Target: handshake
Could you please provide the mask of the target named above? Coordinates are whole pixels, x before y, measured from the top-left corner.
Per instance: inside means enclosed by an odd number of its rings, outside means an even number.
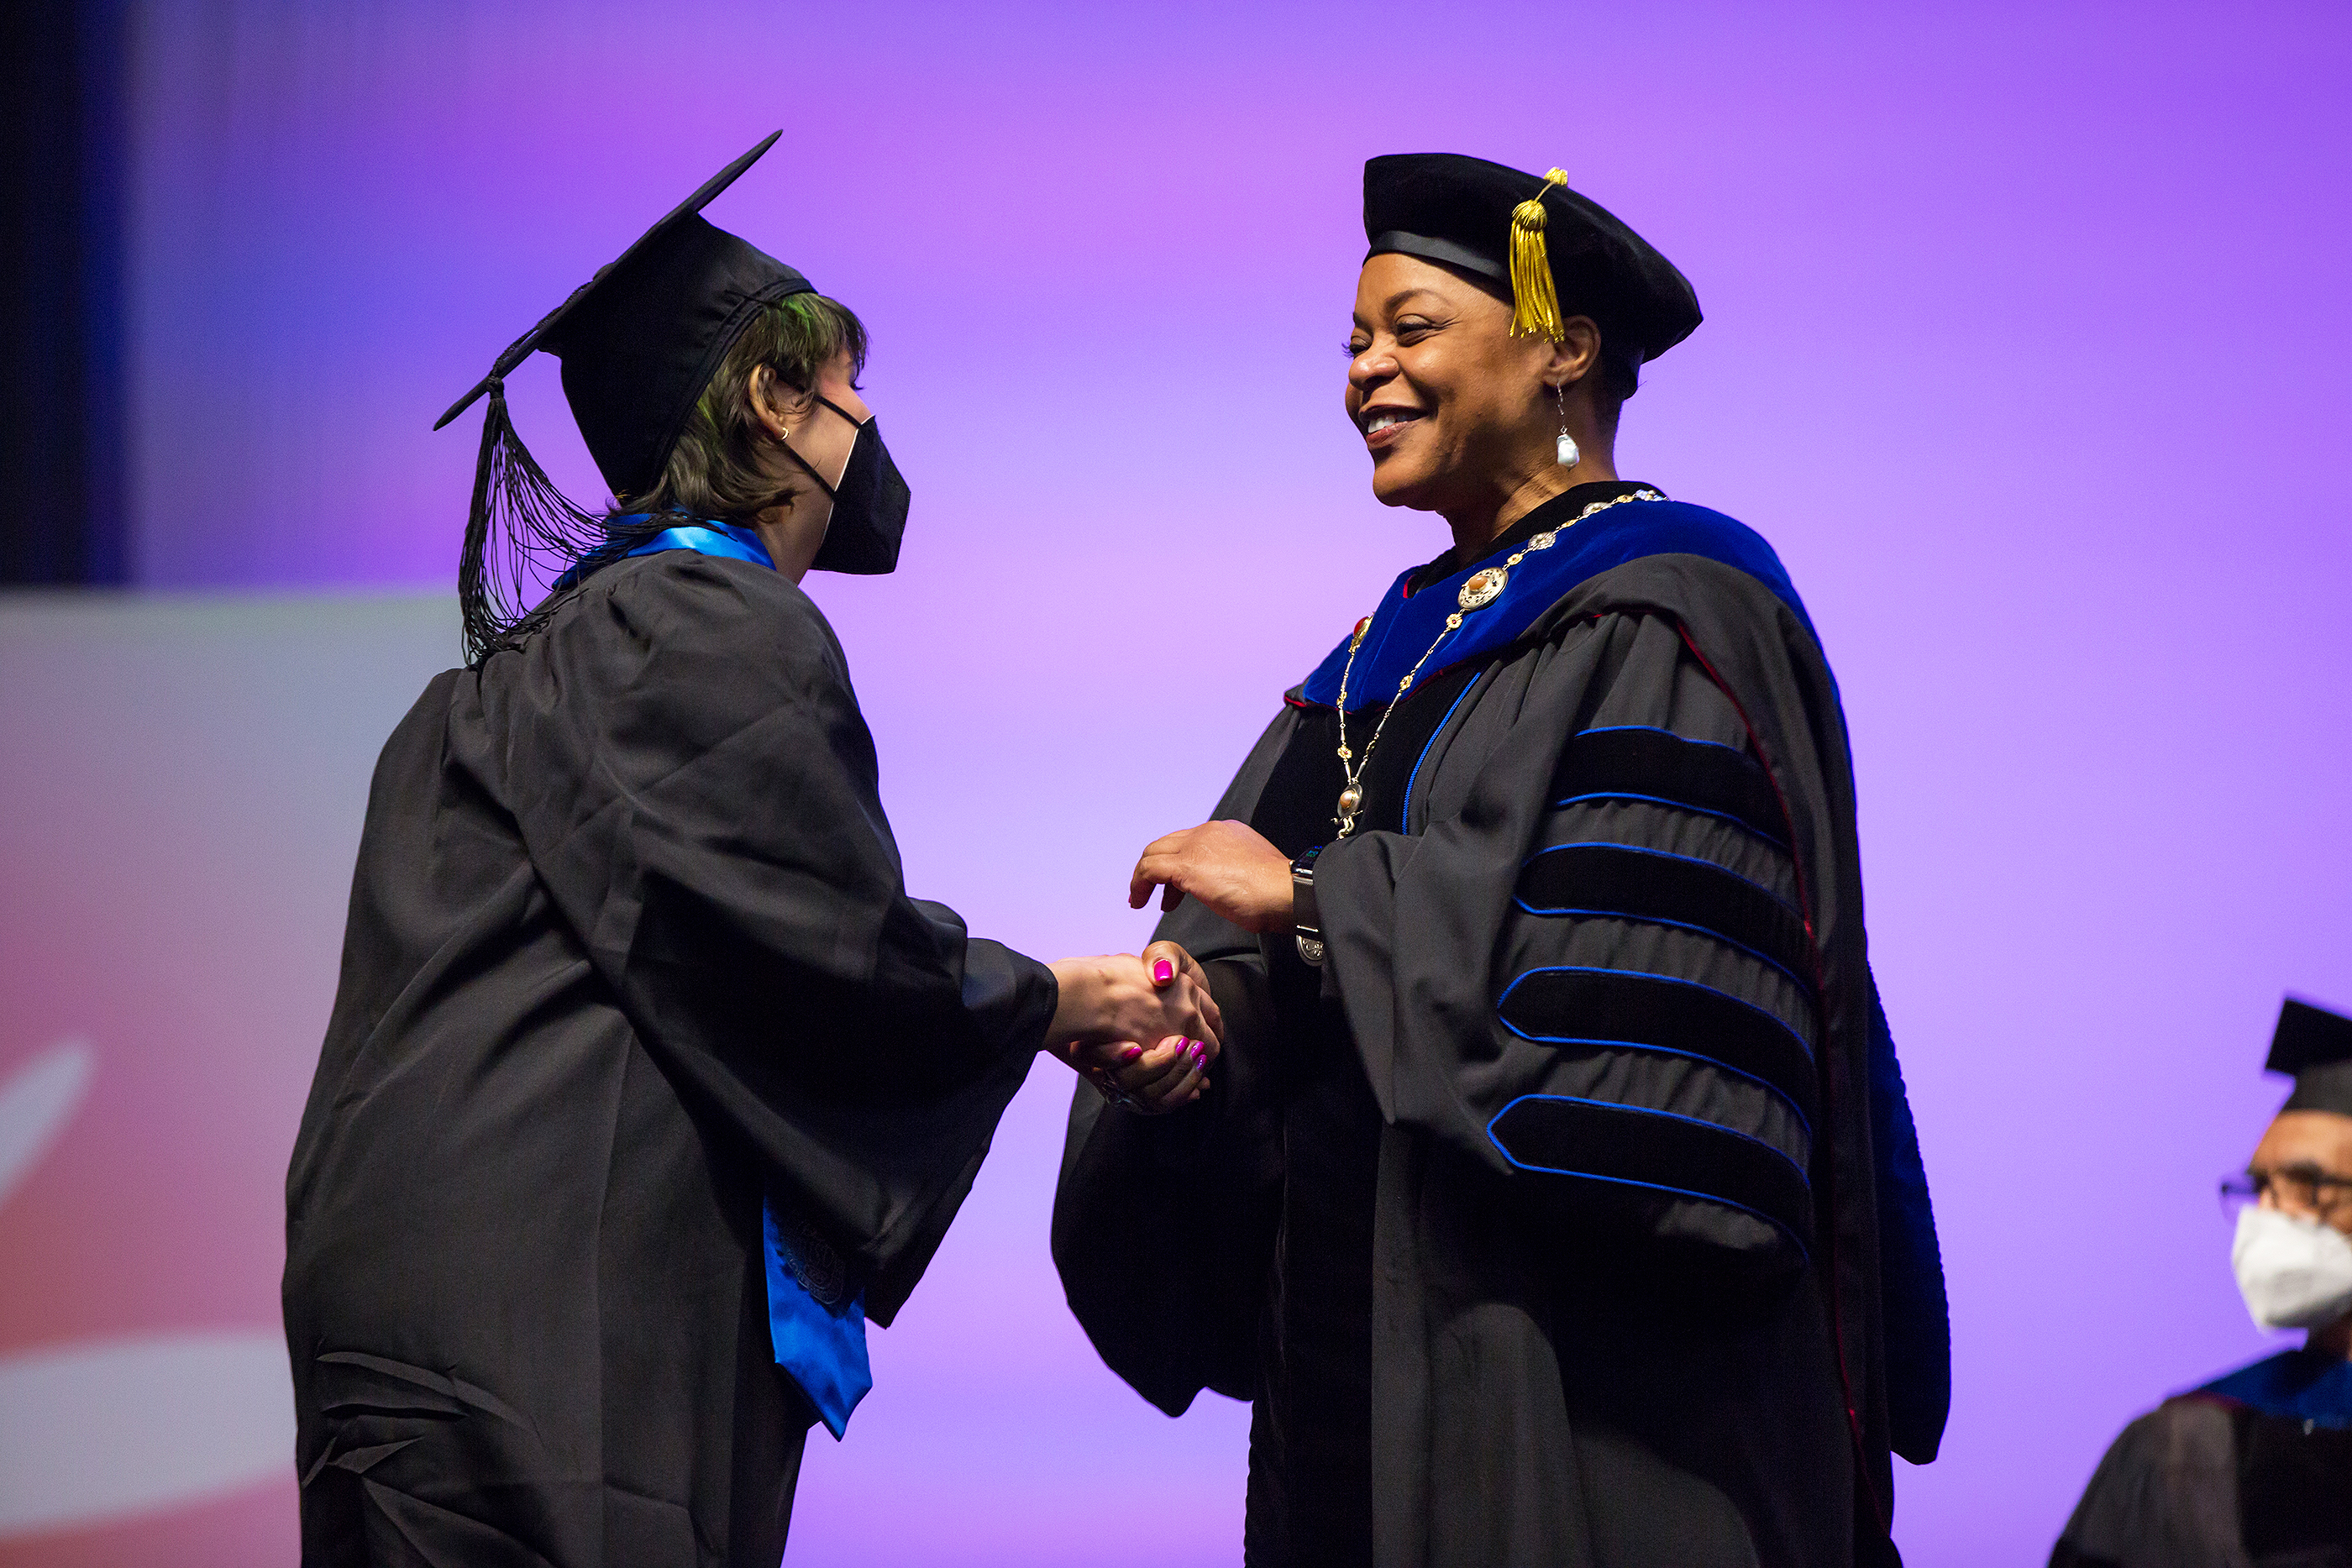
[[[1062,997],[1045,1044],[1115,1103],[1154,1115],[1191,1103],[1207,1088],[1207,1067],[1219,1054],[1222,1020],[1201,968],[1181,946],[1158,941],[1141,955],[1065,959],[1053,965]],[[1218,820],[1163,836],[1147,846],[1130,879],[1129,907],[1140,908],[1157,889],[1167,910],[1189,896],[1246,932],[1264,933],[1291,930],[1293,880],[1289,858],[1245,823]]]
[[[1177,943],[1152,943],[1140,956],[1119,955],[1100,959],[1065,959],[1053,967],[1062,997],[1044,1044],[1113,1103],[1153,1116],[1191,1103],[1204,1092],[1225,1024],[1209,996],[1209,978]],[[1157,889],[1164,911],[1191,897],[1244,931],[1288,931],[1291,926],[1291,861],[1244,822],[1205,822],[1150,841],[1127,884],[1127,905],[1139,911]]]
[[[1181,945],[1165,941],[1151,944],[1141,956],[1121,955],[1061,959],[1051,966],[1059,986],[1059,1001],[1044,1046],[1088,1081],[1111,1103],[1147,1114],[1164,1113],[1196,1101],[1208,1086],[1208,1068],[1219,1054],[1222,1020],[1200,967]]]

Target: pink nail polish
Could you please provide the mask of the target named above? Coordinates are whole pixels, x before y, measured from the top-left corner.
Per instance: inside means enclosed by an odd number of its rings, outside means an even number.
[[[1172,981],[1174,972],[1171,960],[1162,958],[1155,963],[1152,972],[1155,984],[1165,985]]]
[[[1144,1053],[1143,1048],[1139,1045],[1131,1044],[1124,1048],[1120,1059],[1125,1062],[1131,1062],[1140,1058]]]

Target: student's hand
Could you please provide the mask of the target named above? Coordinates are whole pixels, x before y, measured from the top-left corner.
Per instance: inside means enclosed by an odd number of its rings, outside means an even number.
[[[1293,881],[1289,858],[1247,825],[1235,821],[1215,821],[1166,835],[1147,846],[1130,878],[1130,907],[1142,908],[1155,886],[1163,888],[1162,909],[1171,909],[1188,895],[1245,931],[1261,934],[1293,930]]]
[[[1081,1070],[1109,1102],[1151,1115],[1196,1102],[1208,1086],[1207,1065],[1220,1052],[1217,1041],[1188,1041],[1177,1037],[1162,1043],[1163,1050],[1138,1052],[1133,1045],[1122,1044],[1109,1050],[1117,1054],[1088,1061],[1094,1071]],[[1207,992],[1206,975],[1184,946],[1164,940],[1147,946],[1140,956],[1156,989],[1165,992],[1186,981]],[[1223,1025],[1213,999],[1206,1003],[1212,1027],[1221,1031]]]
[[[1198,1098],[1217,1050],[1223,1022],[1198,966],[1175,944],[1156,944],[1151,966],[1133,955],[1064,959],[1052,966],[1061,990],[1056,1010],[1045,1044],[1112,1100],[1149,1113],[1166,1112]]]

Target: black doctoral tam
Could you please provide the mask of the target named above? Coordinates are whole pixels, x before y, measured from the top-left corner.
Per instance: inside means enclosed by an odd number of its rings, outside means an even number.
[[[1702,319],[1693,287],[1670,262],[1629,226],[1589,197],[1570,189],[1563,171],[1538,176],[1487,161],[1456,154],[1425,153],[1374,157],[1364,167],[1364,220],[1370,255],[1404,254],[1448,267],[1515,303],[1515,331],[1540,331],[1559,340],[1559,322],[1568,316],[1587,315],[1601,329],[1603,354],[1632,383],[1640,367],[1691,335]]]
[[[2291,998],[2284,1001],[2265,1070],[2292,1076],[2295,1085],[2282,1112],[2319,1111],[2352,1115],[2352,1019]]]

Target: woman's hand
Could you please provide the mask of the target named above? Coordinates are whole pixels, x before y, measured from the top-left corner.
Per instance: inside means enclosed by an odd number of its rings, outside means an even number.
[[[1234,821],[1215,821],[1161,837],[1145,849],[1130,880],[1130,907],[1142,908],[1155,885],[1164,888],[1162,909],[1172,909],[1184,896],[1193,897],[1235,925],[1255,934],[1293,930],[1293,883],[1289,858],[1248,826]]]
[[[1144,1114],[1156,1116],[1196,1102],[1208,1086],[1207,1065],[1213,1049],[1205,1043],[1176,1035],[1148,1050],[1135,1043],[1076,1045],[1071,1065],[1111,1103]]]
[[[1113,1100],[1151,1113],[1170,1110],[1196,1099],[1207,1083],[1206,1068],[1218,1053],[1222,1019],[1198,966],[1175,944],[1157,944],[1150,951],[1151,962],[1131,956],[1064,959],[1052,965],[1059,986],[1057,1010],[1045,1036],[1047,1047]]]

